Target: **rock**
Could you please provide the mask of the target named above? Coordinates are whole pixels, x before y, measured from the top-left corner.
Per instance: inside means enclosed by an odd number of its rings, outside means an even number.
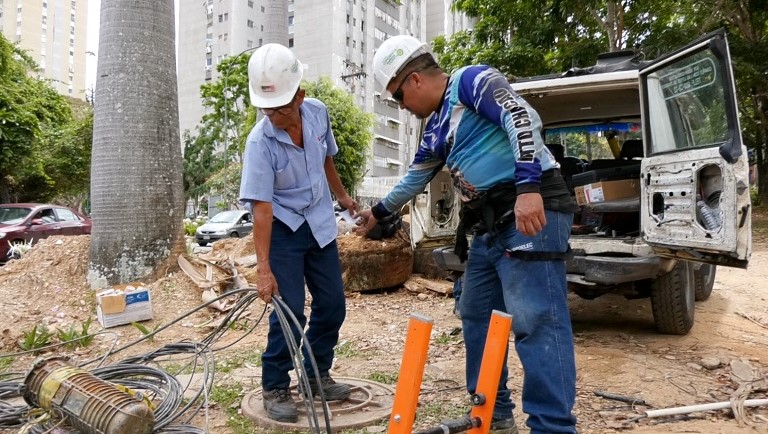
[[[686,366],[697,371],[698,371],[704,368],[700,365],[696,363],[692,363],[692,362],[690,363],[686,363]]]
[[[707,357],[702,359],[699,363],[704,368],[709,370],[713,370],[718,368],[723,365],[722,364],[721,360],[719,358],[715,357]]]

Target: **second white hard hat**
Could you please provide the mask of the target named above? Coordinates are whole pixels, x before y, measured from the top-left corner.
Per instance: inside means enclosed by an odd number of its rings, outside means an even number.
[[[303,77],[304,65],[300,63],[292,51],[288,48],[280,44],[270,43],[259,48],[251,55],[248,66],[249,90],[251,104],[256,107],[263,108],[270,108],[279,107],[290,103],[298,88]]]
[[[387,88],[390,82],[404,67],[408,62],[421,55],[429,52],[428,45],[409,35],[396,35],[384,41],[375,53],[373,61],[374,73],[375,80],[383,87],[381,98],[384,99],[389,98],[391,95]]]

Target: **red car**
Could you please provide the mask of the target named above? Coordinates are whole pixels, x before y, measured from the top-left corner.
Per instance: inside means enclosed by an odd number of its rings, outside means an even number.
[[[0,204],[0,263],[8,261],[8,253],[12,244],[19,243],[35,242],[40,239],[55,235],[74,235],[91,234],[91,220],[70,208],[58,205],[29,203],[16,203],[14,204]]]

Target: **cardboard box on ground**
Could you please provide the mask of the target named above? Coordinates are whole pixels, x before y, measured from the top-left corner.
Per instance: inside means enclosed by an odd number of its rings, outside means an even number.
[[[118,285],[101,291],[96,294],[97,304],[97,315],[99,323],[105,328],[153,319],[150,290],[139,283],[124,285]]]
[[[639,179],[625,179],[627,180],[602,181],[575,187],[575,192],[576,200],[579,205],[585,205],[591,203],[595,203],[606,202],[614,200],[639,197],[640,193]]]

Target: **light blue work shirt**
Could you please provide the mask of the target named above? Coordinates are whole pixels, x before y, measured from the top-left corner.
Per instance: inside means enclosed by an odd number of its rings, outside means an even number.
[[[335,155],[339,150],[332,132],[326,106],[317,99],[306,98],[300,107],[304,148],[296,146],[286,131],[274,127],[267,117],[256,124],[247,138],[240,191],[240,200],[250,205],[251,201],[271,202],[274,216],[295,232],[306,220],[319,246],[324,247],[337,237],[338,231],[324,166],[326,157]]]

